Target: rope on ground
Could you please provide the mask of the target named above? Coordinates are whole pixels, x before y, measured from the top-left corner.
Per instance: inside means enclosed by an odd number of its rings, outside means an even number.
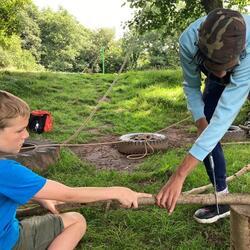
[[[250,141],[242,141],[238,142],[228,142],[220,143],[223,145],[231,145],[244,144],[250,144]]]
[[[150,140],[144,140],[144,143],[145,153],[141,154],[131,154],[127,156],[127,159],[136,160],[141,159],[147,156],[148,155],[149,155],[153,154],[155,150],[154,149],[149,143],[148,141]],[[148,147],[153,151],[150,153],[148,153]]]
[[[158,131],[155,131],[158,133],[162,131],[166,130],[179,124],[189,119],[191,116],[189,116],[184,119],[173,124],[162,129]]]
[[[112,141],[110,142],[93,143],[79,144],[70,144],[66,143],[58,144],[47,144],[30,146],[23,148],[20,151],[32,150],[33,149],[51,147],[85,147],[89,146],[108,145],[112,145],[122,143],[121,141]],[[135,159],[141,159],[145,157],[154,153],[155,151],[152,145],[149,144],[149,140],[145,140],[145,145],[144,143],[145,149],[145,153],[139,154],[132,154],[127,156],[127,158],[132,160]],[[178,122],[164,128],[156,132],[164,131],[181,123],[189,119],[191,117],[190,116]],[[250,141],[242,141],[238,142],[228,142],[220,143],[223,145],[229,145],[246,144],[250,144]],[[149,153],[148,150],[148,147],[153,151]]]
[[[111,142],[94,143],[78,144],[49,144],[37,145],[25,147],[21,149],[21,151],[25,151],[31,149],[41,148],[52,147],[63,147],[61,146],[70,147],[79,147],[90,146],[107,145],[118,144],[122,142],[120,141],[113,141]],[[243,141],[239,142],[230,142],[220,143],[223,145],[227,145],[244,144],[250,144],[250,141]],[[170,126],[166,128],[161,130],[161,131],[165,130],[170,127]],[[151,148],[151,145],[150,146]]]
[[[24,150],[40,148],[53,147],[79,147],[90,146],[107,145],[118,144],[122,142],[120,141],[114,141],[108,142],[94,143],[76,144],[70,144],[65,142],[69,140],[66,140],[66,141],[62,143],[50,144],[37,145],[25,147],[26,148],[21,149],[21,151]],[[171,124],[171,125],[164,128],[158,131],[155,132],[157,133],[161,131],[164,131],[181,123],[189,119],[191,117],[189,116],[184,119],[175,123]],[[147,142],[146,143],[152,150],[154,153],[154,150],[152,146]],[[81,132],[79,127],[79,129],[77,131],[78,135]],[[81,129],[82,130],[84,127],[81,128]]]
[[[76,132],[61,144],[63,144],[62,147],[65,144],[67,144],[78,136],[80,132],[84,129],[87,123],[92,120],[93,117],[96,113],[100,105],[106,98],[111,91],[114,86],[117,82],[119,78],[121,73],[123,70],[126,64],[130,54],[134,45],[133,43],[132,45],[128,51],[126,55],[122,65],[120,68],[116,77],[113,81],[112,83],[102,98],[100,99],[95,107],[90,114],[84,121],[82,125],[75,131]]]
[[[50,143],[52,144],[45,144],[39,145],[29,146],[22,148],[21,149],[21,153],[23,149],[23,151],[34,149],[40,148],[55,147],[79,147],[92,146],[105,145],[109,145],[121,143],[121,141],[113,141],[111,142],[94,143],[78,144],[64,144],[66,143],[60,144],[61,143],[56,144]]]

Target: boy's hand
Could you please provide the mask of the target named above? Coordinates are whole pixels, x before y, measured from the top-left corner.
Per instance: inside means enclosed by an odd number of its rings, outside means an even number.
[[[116,198],[122,205],[123,207],[128,208],[132,208],[130,207],[137,208],[138,208],[138,198],[148,198],[152,197],[152,194],[136,192],[128,188],[122,187],[114,187],[114,190]]]
[[[58,210],[56,209],[56,205],[63,203],[63,202],[52,200],[40,199],[36,201],[41,205],[39,206],[41,206],[45,208],[51,212],[51,213],[55,214],[59,214]]]

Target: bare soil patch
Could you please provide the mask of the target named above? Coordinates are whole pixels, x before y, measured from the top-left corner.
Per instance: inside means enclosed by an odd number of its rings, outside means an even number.
[[[112,170],[127,171],[131,171],[139,164],[145,160],[145,158],[141,159],[128,159],[126,155],[119,153],[117,149],[115,144],[111,145],[99,145],[79,147],[74,147],[70,149],[79,157],[79,158],[92,164],[98,169]],[[196,134],[188,132],[188,126],[182,126],[177,128],[170,128],[167,130],[159,133],[166,135],[168,139],[168,143],[167,145],[166,151],[170,148],[176,148],[186,146],[191,143],[195,141]],[[114,136],[108,136],[100,138],[98,142],[107,142],[118,141],[118,137]]]

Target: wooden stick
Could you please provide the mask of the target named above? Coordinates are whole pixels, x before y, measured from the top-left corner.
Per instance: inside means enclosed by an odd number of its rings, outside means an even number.
[[[250,164],[247,165],[237,172],[231,176],[227,178],[226,179],[227,183],[250,171]],[[189,191],[184,192],[184,194],[197,194],[202,193],[213,187],[212,184],[209,184],[207,185],[195,188]]]
[[[191,194],[193,195],[182,194],[178,199],[177,204],[194,204],[207,205],[211,205],[216,204],[216,199],[214,194]],[[232,194],[218,195],[218,204],[239,205],[250,205],[250,194],[247,194],[236,193]],[[138,204],[141,205],[154,205],[155,203],[155,197],[151,197],[153,198],[145,198],[139,199]]]
[[[63,212],[70,211],[82,208],[86,206],[105,206],[103,205],[108,206],[119,207],[119,203],[112,201],[105,201],[107,202],[90,203],[86,204],[82,203],[69,203],[61,204],[56,206],[58,210],[58,211]],[[197,194],[202,193],[206,191],[210,188],[212,188],[212,184],[207,185],[192,189],[192,190],[184,192],[177,202],[179,204],[194,204],[192,202],[190,203],[190,199],[194,198],[195,205],[196,204],[202,204],[204,205],[209,203],[199,203],[201,198],[200,196],[191,196],[191,194]],[[17,209],[17,216],[20,217],[32,216],[36,215],[45,214],[49,211],[41,207],[37,206],[29,208],[21,209]],[[231,176],[226,179],[227,183],[241,176],[250,171],[250,164],[248,164],[240,170]],[[150,198],[148,199],[140,199],[139,201],[139,205],[150,205],[154,204],[154,198]],[[199,202],[196,199],[196,197],[199,197]],[[214,201],[210,204],[214,204],[215,202]],[[189,198],[186,200],[187,196]],[[238,203],[236,204],[240,204],[242,203]],[[185,203],[182,202],[185,201]],[[230,204],[232,203],[227,203]]]
[[[211,205],[216,203],[215,194],[198,194],[194,195],[186,194],[181,194],[176,204],[194,204],[207,205]],[[70,211],[82,208],[92,206],[106,206],[108,205],[113,208],[121,208],[120,203],[116,201],[112,201],[107,201],[98,202],[90,203],[70,203],[60,204],[56,206],[58,211],[63,212]],[[220,195],[218,198],[218,204],[241,205],[250,205],[250,194],[240,194],[234,193],[236,194],[232,194]],[[49,211],[41,207],[32,207],[34,208],[18,209],[17,212],[17,217],[22,217],[38,215],[45,214]],[[138,206],[152,205],[156,205],[155,195],[151,198],[138,198]]]

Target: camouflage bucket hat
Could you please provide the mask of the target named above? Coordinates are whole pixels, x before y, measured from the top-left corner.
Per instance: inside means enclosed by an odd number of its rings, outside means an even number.
[[[242,15],[238,12],[233,10],[220,8],[214,10],[209,13],[205,20],[201,25],[199,31],[199,37],[198,46],[202,55],[203,55],[207,66],[212,70],[218,71],[225,70],[232,66],[232,64],[237,64],[241,53],[245,48],[246,36],[246,27],[244,19]]]

